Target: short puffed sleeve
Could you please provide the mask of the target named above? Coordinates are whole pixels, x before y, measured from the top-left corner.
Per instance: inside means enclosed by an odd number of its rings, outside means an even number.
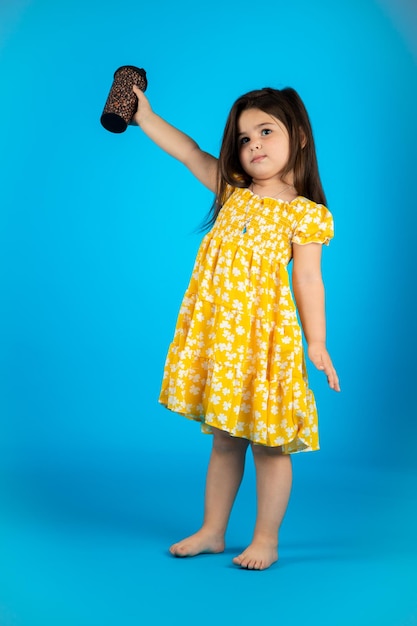
[[[227,183],[220,202],[221,206],[223,206],[233,193],[236,189],[236,187],[234,187],[228,183]]]
[[[332,213],[323,205],[308,201],[306,204],[305,210],[296,225],[293,233],[292,242],[298,244],[319,243],[328,245],[334,234],[334,227]]]

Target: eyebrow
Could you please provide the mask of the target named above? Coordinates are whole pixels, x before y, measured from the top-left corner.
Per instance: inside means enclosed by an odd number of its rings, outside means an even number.
[[[276,122],[275,122],[271,120],[270,122],[267,122],[256,125],[255,128],[258,129],[264,127],[264,126],[277,125]],[[245,132],[241,132],[236,136],[240,137],[249,133]]]

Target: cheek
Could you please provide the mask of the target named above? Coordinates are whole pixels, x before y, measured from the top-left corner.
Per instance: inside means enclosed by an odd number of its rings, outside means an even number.
[[[243,149],[245,148],[240,148],[238,151],[238,155],[240,163],[243,164],[245,161],[247,153],[248,152]]]

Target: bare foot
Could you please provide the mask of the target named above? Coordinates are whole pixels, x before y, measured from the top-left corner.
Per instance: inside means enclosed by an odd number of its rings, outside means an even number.
[[[278,560],[278,553],[276,545],[259,541],[255,541],[247,547],[248,548],[239,555],[233,559],[233,563],[243,568],[254,570],[265,570]]]
[[[217,535],[214,535],[204,530],[201,530],[196,533],[173,545],[169,549],[171,554],[177,557],[195,556],[204,553],[219,553],[224,551],[224,538]]]

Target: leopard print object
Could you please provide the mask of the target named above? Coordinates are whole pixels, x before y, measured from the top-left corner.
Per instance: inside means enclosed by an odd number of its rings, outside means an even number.
[[[114,78],[100,121],[104,128],[114,133],[120,133],[124,132],[131,121],[137,109],[138,100],[132,89],[134,83],[144,92],[147,87],[147,80],[145,70],[134,66],[122,66],[115,71]]]

